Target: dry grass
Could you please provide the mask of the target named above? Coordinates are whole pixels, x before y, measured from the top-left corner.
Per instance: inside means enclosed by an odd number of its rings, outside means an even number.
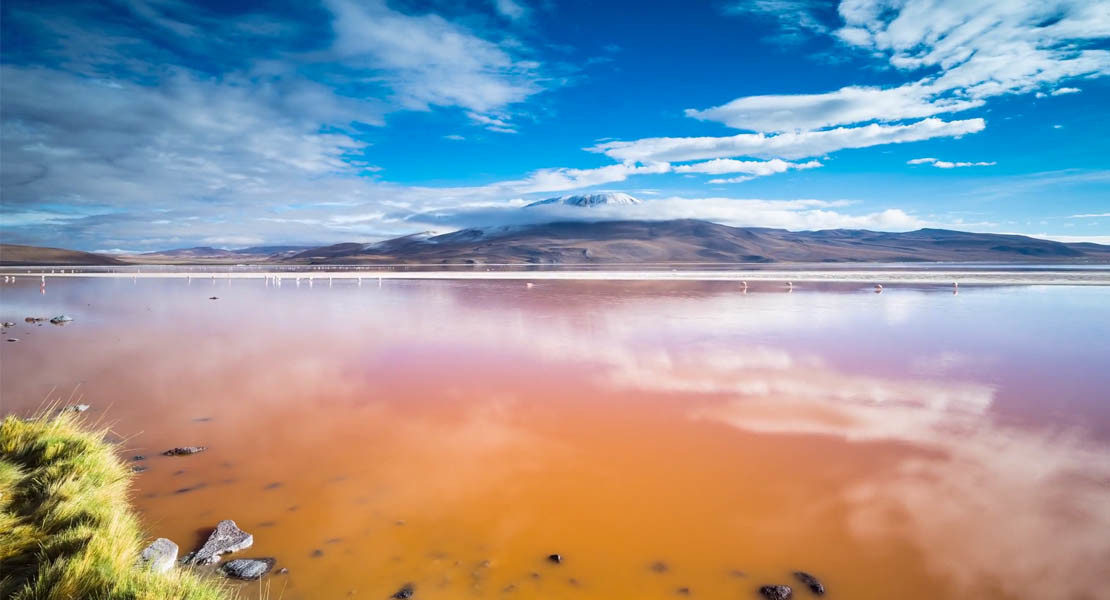
[[[113,600],[136,599],[225,600],[235,596],[220,580],[177,568],[160,575],[138,567],[137,558],[143,545],[143,535],[128,500],[132,474],[104,438],[105,431],[87,431],[75,413],[62,413],[51,417],[43,416],[27,421],[9,415],[0,424],[0,598],[19,600],[76,599]]]

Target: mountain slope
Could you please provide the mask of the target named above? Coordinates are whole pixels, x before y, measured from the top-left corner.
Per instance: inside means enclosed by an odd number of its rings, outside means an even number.
[[[28,266],[85,265],[120,265],[126,263],[114,257],[80,251],[54,248],[8,244],[0,244],[0,265],[9,266],[13,265]]]
[[[571,222],[521,226],[467,229],[439,236],[407,237],[374,244],[343,244],[304,251],[285,260],[291,262],[324,263],[417,263],[436,264],[531,263],[535,264],[695,262],[824,262],[891,261],[1101,262],[1110,261],[1110,247],[1093,244],[1070,244],[1015,235],[985,234],[933,229],[896,233],[861,230],[831,230],[800,232],[763,228],[737,228],[693,219],[656,222],[637,221]]]

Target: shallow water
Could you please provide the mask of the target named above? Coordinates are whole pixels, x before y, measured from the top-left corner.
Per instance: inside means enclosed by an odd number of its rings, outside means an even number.
[[[396,281],[268,287],[263,280],[209,281],[74,278],[51,280],[44,295],[35,280],[0,287],[0,319],[17,322],[0,346],[0,399],[3,413],[30,413],[50,394],[83,396],[90,419],[111,424],[126,457],[142,453],[149,470],[136,476],[135,501],[152,536],[170,537],[188,551],[221,519],[232,518],[255,536],[255,545],[237,556],[274,556],[290,573],[267,578],[274,598],[385,598],[410,581],[418,598],[675,598],[752,598],[761,583],[792,583],[798,598],[812,597],[791,579],[791,570],[807,570],[823,580],[831,598],[1106,598],[1105,569],[1110,555],[1110,287],[1087,287],[922,287],[804,286],[790,294],[773,285],[745,294],[729,282],[634,282]],[[23,317],[63,313],[76,319],[65,326],[24,324]],[[211,450],[188,458],[159,456],[167,447],[198,444]],[[544,560],[552,552],[565,557],[559,566]]]

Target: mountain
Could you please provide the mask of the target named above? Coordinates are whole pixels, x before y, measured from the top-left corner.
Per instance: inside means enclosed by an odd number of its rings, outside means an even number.
[[[199,247],[142,255],[111,257],[66,250],[5,245],[0,250],[1,264],[228,264],[245,262],[292,264],[564,264],[628,265],[662,263],[919,262],[931,261],[974,262],[1110,263],[1110,246],[1087,243],[1071,244],[1022,236],[929,229],[900,233],[853,230],[791,231],[767,228],[739,228],[698,220],[568,222],[464,229],[439,236],[429,231],[373,243],[344,243],[319,247],[271,246],[234,250]]]
[[[126,263],[114,257],[80,251],[55,248],[8,244],[0,244],[0,265],[7,266],[19,265],[24,266],[87,265],[120,265]]]
[[[596,206],[628,206],[641,204],[642,201],[628,194],[617,192],[602,192],[590,194],[569,195],[545,199],[528,204],[523,208],[551,205],[564,205],[589,208]]]
[[[636,221],[570,222],[516,226],[466,229],[443,235],[408,236],[374,244],[340,244],[304,251],[284,260],[297,263],[374,264],[403,263],[451,264],[526,263],[536,264],[617,263],[853,262],[963,261],[992,262],[1110,262],[1110,246],[1091,244],[1069,244],[1017,235],[986,234],[934,229],[897,233],[856,230],[793,231],[765,228],[739,228],[696,220],[674,220],[658,222]]]
[[[314,247],[310,246],[274,245],[276,246],[260,246],[237,249],[229,249],[210,247],[205,246],[164,250],[133,255],[126,255],[125,259],[139,263],[154,263],[165,262],[176,263],[199,262],[257,262],[267,260],[275,260],[289,257],[298,252]]]

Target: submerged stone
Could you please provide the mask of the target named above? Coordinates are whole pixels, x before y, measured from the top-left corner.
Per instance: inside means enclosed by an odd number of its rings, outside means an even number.
[[[83,412],[87,411],[90,407],[90,405],[84,404],[78,404],[67,407],[67,410],[74,412]]]
[[[50,322],[54,324],[61,324],[73,321],[73,318],[67,315],[63,314],[64,315],[59,315],[54,317],[50,319]]]
[[[765,585],[759,588],[760,595],[768,600],[789,600],[792,596],[792,590],[789,586],[783,585]]]
[[[563,559],[560,554],[554,553],[556,554],[550,554],[547,558],[548,561],[556,564],[560,564]]]
[[[252,559],[237,559],[229,561],[221,567],[225,574],[234,578],[248,580],[255,580],[260,578],[270,572],[276,563],[275,558],[256,558]]]
[[[396,600],[404,600],[412,598],[414,594],[414,588],[413,584],[409,583],[404,585],[390,597]]]
[[[186,564],[193,564],[206,565],[218,563],[221,555],[250,547],[253,543],[253,536],[237,527],[233,520],[224,520],[219,522],[217,526],[205,543],[198,551],[187,558]]]
[[[822,583],[814,576],[806,572],[798,571],[793,573],[797,580],[808,587],[814,594],[819,596],[825,594],[825,589]]]
[[[163,455],[170,456],[175,456],[190,455],[205,451],[208,448],[204,446],[188,446],[184,447],[176,447],[163,452]]]
[[[175,543],[168,539],[164,538],[158,538],[144,549],[140,555],[140,561],[144,567],[158,573],[166,572],[172,568],[177,559],[179,548]]]

